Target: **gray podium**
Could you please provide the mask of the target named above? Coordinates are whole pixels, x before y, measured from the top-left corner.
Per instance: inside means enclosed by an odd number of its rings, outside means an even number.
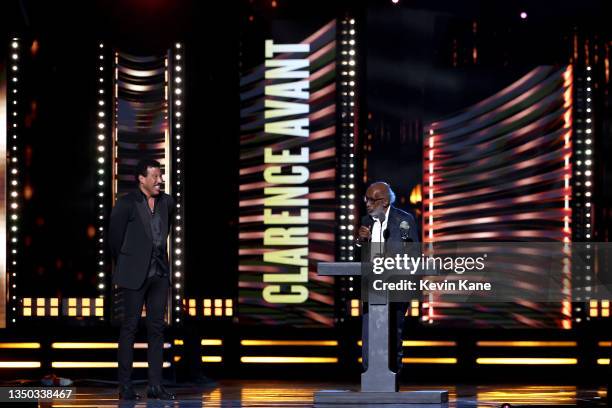
[[[367,353],[368,363],[367,370],[361,374],[361,388],[360,392],[331,390],[315,392],[314,400],[315,406],[320,408],[327,407],[373,406],[386,408],[399,407],[431,407],[446,406],[448,401],[448,391],[444,390],[401,392],[396,391],[396,374],[389,369],[389,305],[387,297],[373,298],[368,298],[368,331],[369,343],[362,346],[363,354]],[[361,262],[342,262],[340,263],[318,263],[318,274],[325,276],[361,276]]]

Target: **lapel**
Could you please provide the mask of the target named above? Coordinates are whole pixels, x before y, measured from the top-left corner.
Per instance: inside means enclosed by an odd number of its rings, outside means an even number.
[[[137,196],[136,203],[137,211],[139,215],[141,220],[146,234],[148,238],[152,240],[152,235],[150,217],[149,213],[148,204],[142,195],[139,191],[136,192]]]

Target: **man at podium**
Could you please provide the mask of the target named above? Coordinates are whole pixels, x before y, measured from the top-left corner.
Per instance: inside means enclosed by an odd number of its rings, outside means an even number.
[[[419,237],[415,220],[412,215],[393,206],[395,195],[389,184],[385,182],[375,182],[368,187],[364,199],[367,215],[362,217],[356,244],[357,250],[357,258],[361,257],[361,249],[365,243],[371,243],[373,252],[377,248],[384,248],[386,243],[399,244],[405,242],[419,243]],[[402,367],[402,332],[408,303],[395,303],[390,304],[390,329],[389,338],[396,341],[390,340],[390,356],[396,356],[396,358],[390,358],[390,369],[398,374]],[[367,305],[363,307],[364,313],[362,323],[362,331],[363,349],[367,351],[368,339],[368,320]],[[363,370],[367,370],[368,362],[367,353],[363,353]]]

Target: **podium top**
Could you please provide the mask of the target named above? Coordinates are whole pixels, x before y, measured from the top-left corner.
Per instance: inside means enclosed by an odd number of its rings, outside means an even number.
[[[317,265],[317,271],[318,275],[325,276],[361,276],[361,262],[319,262]]]

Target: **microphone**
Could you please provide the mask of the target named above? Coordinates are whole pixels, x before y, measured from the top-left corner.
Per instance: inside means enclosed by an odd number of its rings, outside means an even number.
[[[366,215],[361,218],[361,225],[366,227],[371,231],[375,221],[371,216],[367,215]],[[355,245],[358,247],[361,247],[362,241],[358,237],[355,241]],[[371,241],[371,236],[370,239]]]
[[[370,229],[371,229],[374,223],[374,219],[370,216],[368,215],[366,215],[362,217],[361,221],[361,225],[362,225]]]
[[[408,222],[404,220],[404,221],[401,222],[399,226],[401,239],[404,241],[413,241],[410,237],[410,226]]]

